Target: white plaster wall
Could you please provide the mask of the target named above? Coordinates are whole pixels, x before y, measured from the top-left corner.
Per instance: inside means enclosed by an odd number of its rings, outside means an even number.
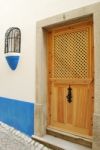
[[[36,47],[35,49],[36,43],[35,45],[36,38],[35,40],[36,32],[36,21],[39,20],[64,12],[84,6],[97,2],[100,2],[100,0],[0,0],[0,96],[17,99],[27,101],[33,102],[35,99],[35,53]],[[11,71],[6,62],[4,54],[4,39],[5,33],[8,28],[13,26],[16,26],[20,28],[22,33],[21,52],[21,58],[18,67],[15,71]]]

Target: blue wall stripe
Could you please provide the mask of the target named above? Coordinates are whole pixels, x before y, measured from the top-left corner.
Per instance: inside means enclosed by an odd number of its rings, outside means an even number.
[[[4,121],[3,122],[8,124],[8,125],[12,126],[17,129],[26,134],[30,136],[34,134],[34,104],[32,103],[21,101],[13,99],[2,97],[0,97],[0,121]]]

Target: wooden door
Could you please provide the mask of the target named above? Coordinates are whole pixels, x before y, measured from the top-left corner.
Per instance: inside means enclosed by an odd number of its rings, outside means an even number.
[[[61,131],[69,132],[80,135],[88,136],[92,136],[92,127],[93,105],[93,88],[94,84],[93,75],[94,62],[93,57],[93,25],[91,17],[90,19],[70,24],[67,25],[62,27],[56,28],[53,29],[48,32],[47,40],[48,46],[48,126],[52,128],[57,129]]]

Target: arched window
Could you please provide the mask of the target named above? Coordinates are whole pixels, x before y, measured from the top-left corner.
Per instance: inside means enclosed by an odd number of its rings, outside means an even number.
[[[12,27],[8,29],[5,35],[5,49],[4,53],[10,53],[8,52],[13,53],[20,53],[21,41],[21,32],[19,28],[15,27]]]

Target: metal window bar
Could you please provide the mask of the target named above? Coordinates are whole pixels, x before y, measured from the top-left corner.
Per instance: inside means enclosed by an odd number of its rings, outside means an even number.
[[[12,27],[8,29],[5,35],[5,49],[4,53],[15,52],[16,53],[20,53],[21,41],[21,32],[19,28],[15,27]]]

